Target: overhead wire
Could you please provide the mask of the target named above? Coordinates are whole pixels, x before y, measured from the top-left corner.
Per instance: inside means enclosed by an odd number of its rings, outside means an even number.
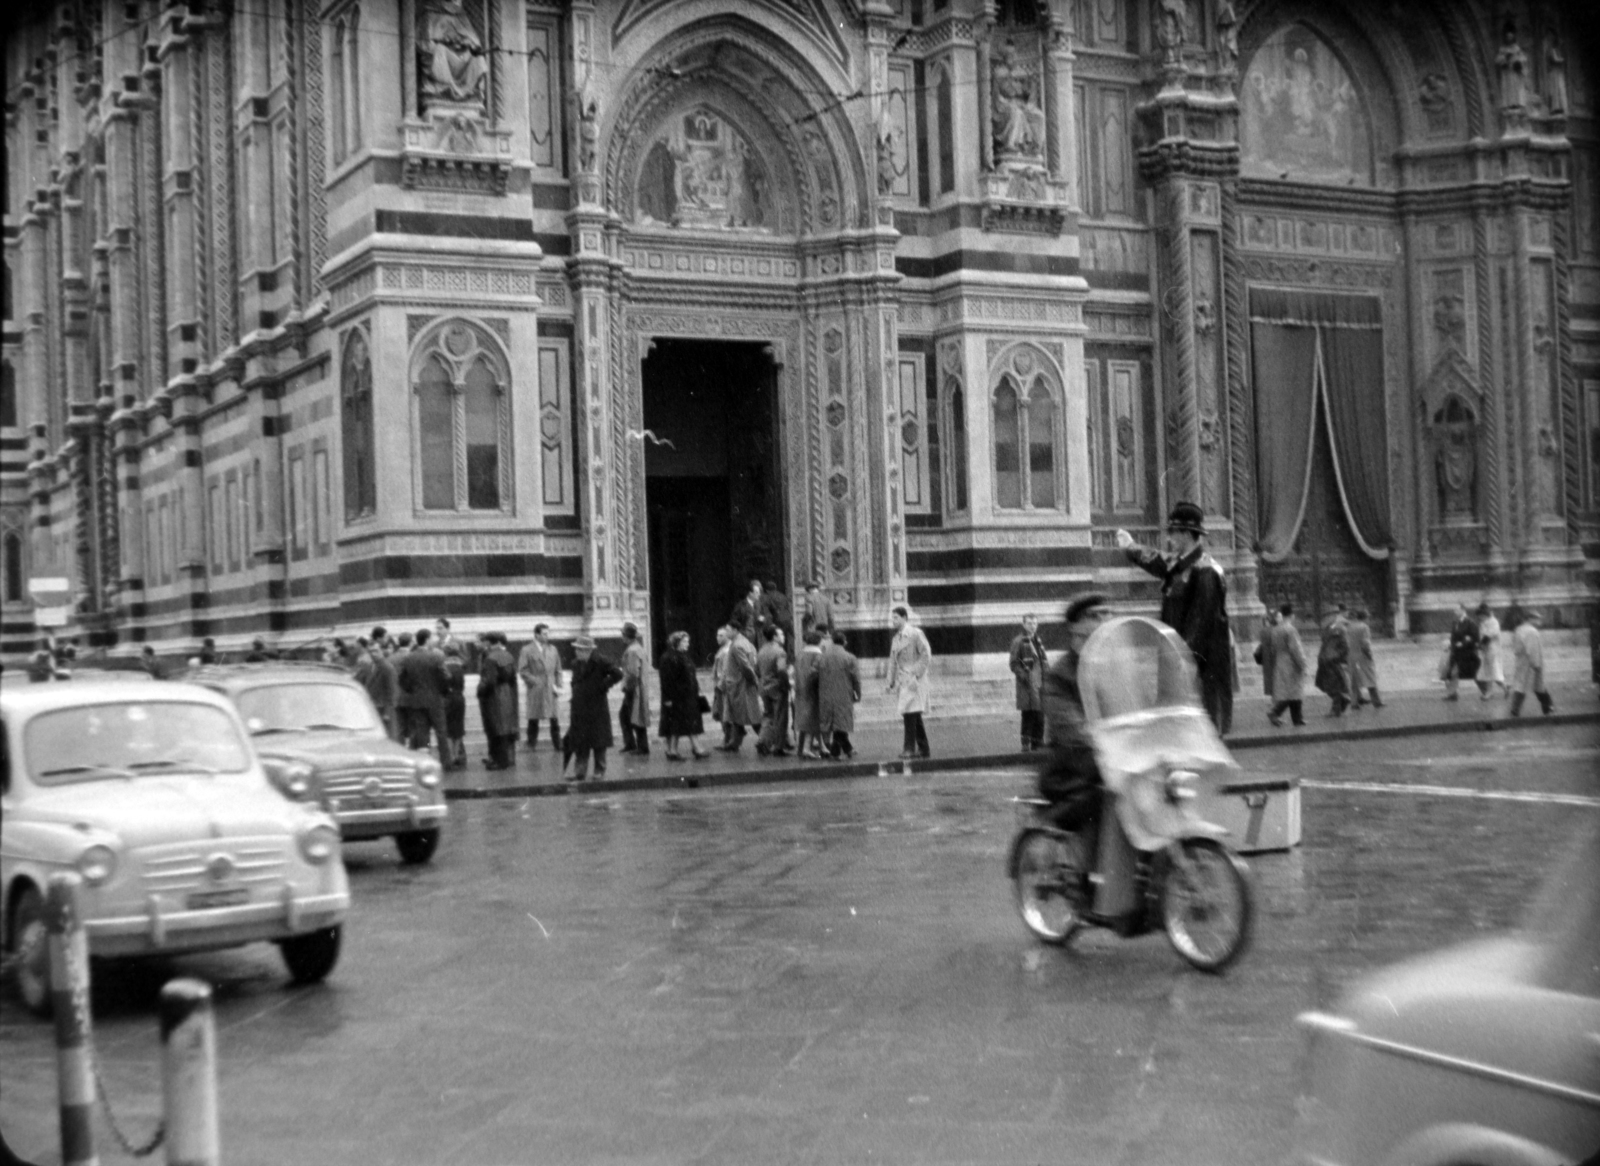
[[[878,89],[859,87],[847,94],[801,85],[791,77],[787,79],[796,91],[807,97],[826,98],[830,103],[791,120],[790,126],[820,119],[825,114],[855,101],[888,98],[898,92],[924,94],[930,89],[926,84]],[[67,59],[67,64],[81,61],[114,40],[131,32],[142,31],[165,14],[155,11],[93,42]],[[227,15],[239,15],[283,24],[308,22],[308,18],[249,8],[235,3],[226,7]],[[539,54],[537,49],[521,50],[482,44],[473,54],[530,60]],[[398,41],[404,37],[402,33],[361,25],[353,32],[358,41],[364,37],[383,37]],[[645,71],[677,77],[688,75],[670,65],[643,66]],[[905,28],[890,48],[891,53],[903,47],[918,30]],[[951,89],[977,88],[977,79],[959,79],[951,77]],[[30,81],[24,79],[5,90],[5,99],[9,103]],[[616,64],[591,62],[590,67],[603,73],[614,73],[622,70]],[[319,16],[314,21],[325,29],[337,25],[338,16]]]

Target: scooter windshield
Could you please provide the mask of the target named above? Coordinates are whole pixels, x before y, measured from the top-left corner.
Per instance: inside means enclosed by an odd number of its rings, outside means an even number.
[[[1187,647],[1173,629],[1141,615],[1111,619],[1096,629],[1086,642],[1080,656],[1078,678],[1086,719],[1091,725],[1141,714],[1199,708],[1200,702],[1195,670]]]

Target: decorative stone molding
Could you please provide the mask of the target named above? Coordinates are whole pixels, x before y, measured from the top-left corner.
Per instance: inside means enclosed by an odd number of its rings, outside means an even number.
[[[951,297],[938,303],[938,317],[940,325],[979,320],[1018,325],[1057,324],[1069,326],[1081,324],[1083,315],[1080,303],[1056,299],[1035,299],[1019,297],[987,295]]]
[[[491,125],[483,115],[463,108],[436,106],[423,119],[409,118],[403,123],[404,141],[401,154],[402,167],[401,180],[405,188],[504,195],[512,166],[512,130]]]

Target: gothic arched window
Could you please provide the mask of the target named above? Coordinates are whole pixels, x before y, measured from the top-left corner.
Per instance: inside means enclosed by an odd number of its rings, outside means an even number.
[[[21,603],[24,597],[23,584],[22,540],[18,534],[11,532],[5,535],[3,541],[3,591],[4,601],[8,603]]]
[[[1013,355],[993,392],[993,447],[996,507],[1002,509],[1065,509],[1064,422],[1062,404],[1054,383],[1039,369],[1039,360],[1025,349]]]
[[[12,365],[8,359],[0,365],[0,427],[14,427],[18,425],[18,406],[14,370]]]
[[[935,88],[935,104],[938,141],[939,171],[938,194],[955,190],[955,150],[953,120],[953,103],[952,82],[948,69],[941,69],[939,79]]]
[[[329,120],[332,160],[336,166],[346,158],[347,96],[345,86],[345,64],[347,29],[345,20],[335,20],[329,42],[328,92],[331,116]]]
[[[424,336],[413,356],[418,497],[423,510],[498,511],[510,508],[510,407],[508,366],[499,346],[482,330],[464,320],[450,320]]]
[[[967,478],[968,446],[964,394],[958,381],[952,379],[946,383],[949,415],[948,476],[952,512],[965,512],[968,507],[968,482]]]
[[[364,332],[357,328],[350,333],[344,348],[340,382],[345,515],[347,521],[374,514],[376,507],[375,448],[372,371],[370,353]]]

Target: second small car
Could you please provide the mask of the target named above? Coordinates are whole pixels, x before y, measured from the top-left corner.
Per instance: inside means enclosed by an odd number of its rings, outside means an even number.
[[[225,695],[235,704],[271,777],[289,798],[315,801],[335,819],[346,842],[393,837],[403,863],[427,863],[436,851],[447,812],[439,762],[390,739],[365,689],[341,669],[328,665],[276,663],[204,667],[187,678]]]

